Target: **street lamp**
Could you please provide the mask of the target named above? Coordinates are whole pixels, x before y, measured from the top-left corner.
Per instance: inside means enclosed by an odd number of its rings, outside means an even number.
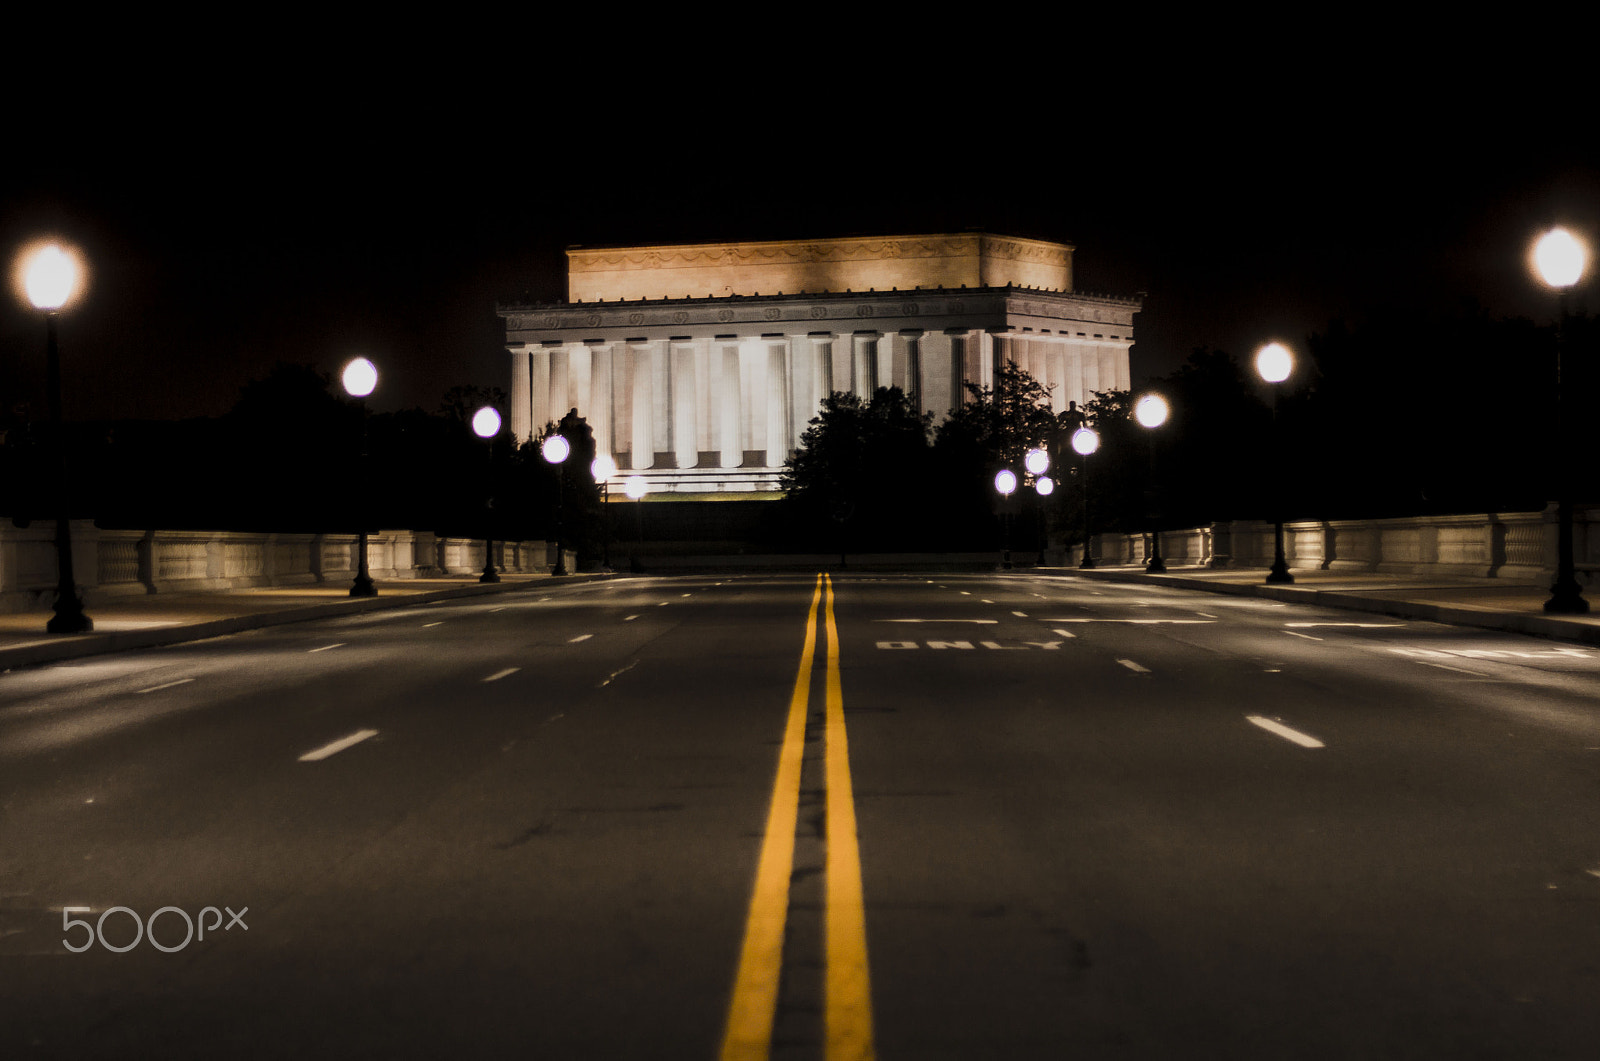
[[[1045,474],[1050,468],[1050,460],[1048,452],[1043,447],[1036,447],[1025,453],[1024,466],[1027,472],[1033,477],[1036,500],[1035,508],[1038,536],[1038,548],[1037,565],[1041,567],[1045,564],[1045,553],[1047,542],[1045,511],[1043,498],[1053,492],[1054,484]]]
[[[615,460],[611,456],[603,454],[594,459],[591,464],[591,472],[595,480],[602,487],[602,497],[603,567],[610,570],[609,547],[610,528],[609,523],[609,480],[618,470]]]
[[[568,573],[564,565],[563,524],[564,463],[570,454],[571,448],[567,440],[559,434],[552,434],[545,439],[541,446],[541,454],[548,463],[556,466],[558,474],[557,489],[557,556],[556,563],[551,573],[555,576],[563,576]]]
[[[1016,490],[1018,483],[1017,476],[1009,469],[1002,469],[996,475],[994,481],[995,488],[1002,495],[1002,521],[1004,538],[1002,566],[1005,570],[1013,567],[1011,559],[1009,508],[1007,504],[1012,493]]]
[[[377,383],[378,375],[375,365],[365,357],[357,357],[346,364],[341,375],[342,385],[348,395],[360,399],[361,423],[359,502],[358,566],[356,575],[349,592],[351,597],[371,597],[377,595],[377,589],[369,574],[368,561],[368,535],[367,524],[370,513],[370,479],[368,464],[367,407],[364,399],[373,393]]]
[[[1275,469],[1275,536],[1275,550],[1274,561],[1265,579],[1266,583],[1294,583],[1294,578],[1289,569],[1286,558],[1282,505],[1282,448],[1278,438],[1278,416],[1280,385],[1292,372],[1294,360],[1292,353],[1284,344],[1274,341],[1260,347],[1255,358],[1255,369],[1262,379],[1272,385],[1273,444]]]
[[[56,450],[57,472],[57,516],[55,532],[58,581],[53,617],[46,624],[49,633],[80,633],[93,631],[93,621],[83,611],[83,603],[77,592],[73,567],[67,449],[63,423],[61,370],[57,330],[58,313],[82,290],[84,269],[75,251],[56,243],[47,243],[25,252],[18,265],[26,301],[44,315],[46,326],[46,354],[47,400]]]
[[[1100,441],[1098,433],[1088,426],[1080,426],[1071,437],[1071,446],[1082,458],[1083,471],[1082,475],[1084,530],[1085,539],[1083,555],[1079,567],[1085,569],[1091,569],[1096,566],[1092,556],[1092,539],[1089,517],[1089,485],[1088,478],[1089,458],[1099,447]]]
[[[485,565],[479,581],[483,583],[496,583],[501,580],[493,564],[493,521],[494,513],[493,480],[494,476],[493,441],[502,427],[502,417],[493,406],[483,406],[475,412],[471,424],[474,434],[488,442],[488,465],[490,476],[485,532]]]
[[[642,551],[642,500],[649,490],[644,476],[634,475],[627,478],[624,483],[624,491],[627,497],[635,501],[637,540],[637,548],[630,564],[630,569],[636,572],[642,570],[642,563],[640,555]]]
[[[1568,436],[1566,401],[1562,378],[1562,360],[1568,310],[1568,291],[1584,277],[1589,253],[1583,242],[1565,228],[1555,228],[1543,235],[1535,244],[1531,255],[1534,268],[1541,281],[1558,292],[1559,312],[1556,348],[1556,429],[1558,490],[1557,507],[1558,530],[1556,579],[1544,607],[1545,612],[1582,615],[1590,610],[1576,577],[1573,550],[1572,475],[1572,441]]]
[[[1151,483],[1150,491],[1151,509],[1155,509],[1155,453],[1154,430],[1162,426],[1168,419],[1170,411],[1167,401],[1159,394],[1151,392],[1144,395],[1137,400],[1134,411],[1136,422],[1151,432],[1148,436]],[[1163,572],[1167,569],[1160,553],[1159,525],[1151,533],[1151,552],[1146,564],[1146,570],[1150,572]],[[1158,517],[1153,515],[1152,519],[1159,523]]]

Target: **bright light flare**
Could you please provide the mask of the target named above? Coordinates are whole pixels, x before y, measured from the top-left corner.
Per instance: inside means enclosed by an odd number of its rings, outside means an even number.
[[[624,488],[627,497],[637,501],[647,494],[648,490],[646,480],[641,476],[629,476],[625,481]]]
[[[472,429],[478,437],[486,439],[492,438],[498,434],[502,425],[502,416],[494,407],[486,406],[478,409],[474,414],[472,420]]]
[[[341,378],[342,384],[347,393],[353,397],[366,397],[374,392],[379,374],[374,364],[366,358],[358,357],[345,364]]]
[[[76,250],[58,243],[50,242],[38,245],[23,252],[18,261],[18,274],[23,295],[32,308],[48,313],[58,311],[68,304],[81,289],[85,270]]]
[[[570,445],[564,437],[558,434],[552,434],[545,439],[541,446],[541,454],[546,461],[552,464],[560,464],[567,459],[571,451]]]
[[[1142,427],[1153,429],[1161,426],[1167,421],[1170,411],[1168,403],[1161,395],[1152,393],[1140,397],[1135,406],[1135,418]]]
[[[1025,467],[1030,474],[1037,476],[1041,475],[1048,470],[1050,463],[1048,452],[1041,448],[1029,450],[1025,457]]]
[[[1049,496],[1054,492],[1055,484],[1052,478],[1045,476],[1036,480],[1035,486],[1036,490],[1040,496]]]
[[[1532,261],[1536,273],[1545,284],[1554,288],[1568,288],[1579,282],[1586,269],[1588,251],[1583,241],[1567,229],[1558,227],[1551,230],[1538,239],[1533,248]]]
[[[1280,383],[1287,379],[1293,370],[1294,359],[1290,350],[1281,342],[1271,342],[1260,348],[1256,355],[1255,362],[1256,370],[1263,380],[1272,383]]]
[[[1098,450],[1100,443],[1099,435],[1094,429],[1086,426],[1077,429],[1071,437],[1071,444],[1074,451],[1084,456],[1091,455]]]
[[[1003,495],[1007,497],[1017,489],[1017,476],[1010,469],[1002,469],[995,477],[995,488]]]
[[[597,483],[602,483],[615,475],[618,469],[615,460],[608,455],[600,455],[595,458],[591,465],[591,472]]]

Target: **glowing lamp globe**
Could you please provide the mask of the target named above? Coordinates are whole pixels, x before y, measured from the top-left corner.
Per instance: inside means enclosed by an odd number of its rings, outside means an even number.
[[[1139,399],[1135,406],[1135,418],[1141,426],[1152,429],[1165,424],[1169,414],[1169,406],[1165,399],[1157,394],[1147,394]]]
[[[625,481],[624,488],[627,497],[637,501],[647,494],[647,485],[643,476],[631,476]]]
[[[1535,244],[1532,257],[1535,269],[1541,280],[1550,287],[1565,288],[1575,285],[1583,276],[1586,266],[1588,254],[1585,244],[1569,231],[1563,228],[1555,228],[1541,237]]]
[[[1030,474],[1037,476],[1041,475],[1048,470],[1050,462],[1048,454],[1044,449],[1036,448],[1029,451],[1025,457],[1025,467]]]
[[[1002,495],[1007,496],[1014,492],[1017,486],[1017,476],[1008,469],[1003,469],[995,476],[995,487]]]
[[[74,253],[58,244],[50,243],[35,249],[25,257],[21,267],[24,292],[28,301],[35,309],[47,312],[55,312],[67,304],[79,287],[83,269]]]
[[[555,434],[546,438],[541,446],[541,454],[548,463],[559,464],[565,461],[570,454],[571,448],[567,440],[561,435]]]
[[[1084,456],[1090,455],[1097,451],[1100,443],[1098,433],[1090,427],[1079,427],[1071,437],[1071,444],[1074,451]]]
[[[617,472],[617,466],[615,460],[607,455],[602,455],[595,458],[591,465],[591,472],[597,483],[606,481]]]
[[[1257,353],[1255,360],[1256,370],[1263,380],[1272,383],[1280,383],[1287,379],[1293,368],[1293,355],[1283,343],[1273,342],[1262,347]]]
[[[341,378],[342,384],[347,393],[354,397],[364,397],[372,394],[376,386],[378,375],[375,365],[368,359],[362,357],[351,360],[344,367]]]
[[[1054,482],[1050,477],[1046,476],[1038,479],[1035,484],[1036,490],[1040,496],[1049,496],[1053,493],[1055,486]]]
[[[488,439],[498,434],[502,425],[502,418],[498,411],[492,407],[485,406],[477,410],[472,419],[472,429],[478,437]]]

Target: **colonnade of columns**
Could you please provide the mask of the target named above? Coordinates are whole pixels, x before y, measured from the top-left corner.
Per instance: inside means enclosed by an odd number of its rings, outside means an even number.
[[[836,389],[868,397],[879,386],[899,386],[920,410],[942,416],[965,400],[963,380],[992,382],[996,366],[1011,359],[1050,389],[1057,412],[1073,401],[1083,404],[1094,391],[1128,387],[1127,343],[1094,341],[1047,333],[961,329],[933,332],[911,330],[671,337],[666,339],[552,341],[513,347],[511,427],[517,438],[526,439],[573,408],[586,419],[595,436],[597,453],[614,456],[621,471],[743,469],[777,475],[824,398]]]

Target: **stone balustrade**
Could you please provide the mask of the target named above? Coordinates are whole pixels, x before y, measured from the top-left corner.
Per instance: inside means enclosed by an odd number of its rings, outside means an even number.
[[[74,571],[86,600],[126,594],[191,592],[352,581],[357,567],[358,537],[353,534],[275,534],[234,532],[103,530],[86,521],[74,521],[72,528]],[[428,532],[387,530],[368,534],[368,569],[376,580],[480,573],[484,566],[485,541],[440,537]],[[17,528],[6,521],[0,524],[0,611],[21,611],[48,605],[54,598],[58,578],[53,521]],[[545,573],[553,566],[547,542],[494,542],[496,568],[511,573]]]
[[[1555,576],[1557,530],[1555,507],[1543,511],[1439,516],[1353,521],[1285,523],[1285,555],[1291,568],[1419,576],[1472,577],[1546,583]],[[1161,555],[1169,566],[1269,568],[1274,559],[1274,525],[1257,521],[1239,521],[1161,532]],[[1578,579],[1587,585],[1600,581],[1600,507],[1578,507],[1574,515],[1574,559]],[[1096,535],[1094,557],[1101,564],[1137,564],[1149,558],[1149,534]],[[1069,550],[1068,562],[1075,565],[1083,558],[1081,544]]]

